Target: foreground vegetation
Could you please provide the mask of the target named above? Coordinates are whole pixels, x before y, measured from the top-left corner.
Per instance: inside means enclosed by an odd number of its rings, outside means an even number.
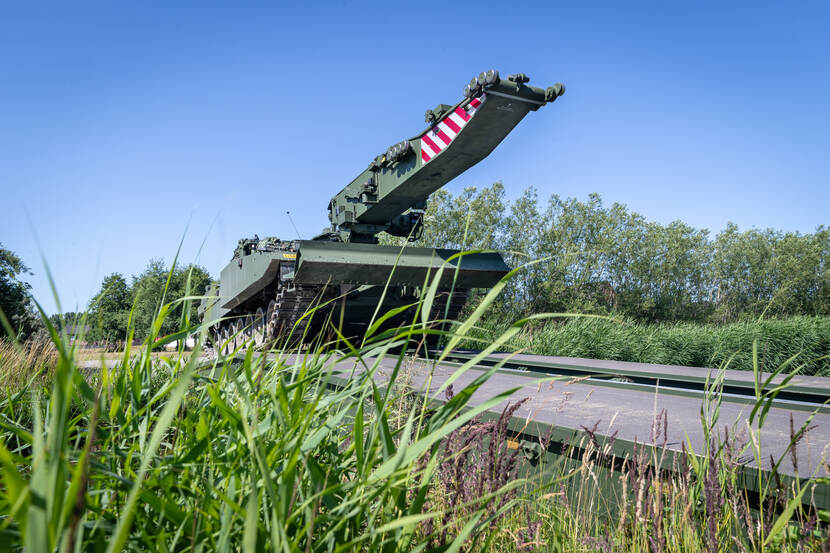
[[[775,474],[759,477],[760,506],[736,486],[744,453],[760,462],[762,416],[753,416],[745,444],[719,431],[717,381],[701,412],[701,423],[710,437],[706,449],[675,459],[672,472],[655,472],[663,450],[645,444],[618,473],[603,472],[609,446],[589,432],[575,440],[575,462],[544,464],[526,473],[517,449],[509,449],[507,422],[518,407],[515,400],[496,421],[479,418],[511,395],[511,390],[473,406],[469,398],[493,373],[485,372],[437,405],[406,388],[407,356],[400,352],[383,388],[376,387],[377,358],[429,332],[418,314],[411,327],[385,333],[372,328],[362,344],[339,340],[268,358],[244,347],[237,352],[239,361],[221,357],[207,366],[199,365],[200,352],[153,359],[152,350],[181,336],[158,334],[174,304],[160,306],[144,347],[124,350],[117,366],[91,371],[80,367],[77,346],[51,328],[55,354],[52,364],[17,349],[21,389],[5,393],[0,404],[0,544],[3,551],[407,551],[827,551],[828,512],[809,508],[812,483],[781,481]],[[458,346],[492,304],[501,284],[445,339]],[[179,302],[179,326],[205,339],[204,327],[190,326],[186,302]],[[494,339],[493,349],[523,332],[520,322]],[[665,435],[665,418],[656,421],[652,442],[659,446]],[[621,490],[612,496],[600,482],[616,480]],[[793,443],[806,431],[808,422],[790,436]],[[333,361],[346,373],[337,381]],[[31,365],[53,373],[32,375]],[[433,300],[428,290],[425,312]]]
[[[762,371],[774,371],[793,356],[801,368],[799,373],[807,375],[830,376],[830,317],[788,317],[790,318],[740,322],[722,325],[688,323],[666,324],[648,324],[605,318],[573,318],[527,326],[504,345],[505,349],[537,354],[701,367],[726,367],[730,369],[751,371],[755,367],[752,353],[753,343],[758,344],[760,354],[758,362]],[[512,323],[502,317],[489,317],[469,334],[475,339],[464,342],[464,348],[477,349],[499,337]]]
[[[206,368],[198,365],[199,350],[186,359],[181,351],[173,360],[152,360],[149,345],[133,354],[128,345],[118,366],[91,372],[79,368],[76,346],[48,324],[58,354],[50,386],[39,387],[39,375],[0,402],[2,493],[0,497],[0,539],[5,550],[50,551],[194,550],[297,551],[403,550],[435,544],[457,551],[514,505],[510,500],[494,511],[486,505],[524,481],[511,480],[472,501],[441,506],[441,510],[426,510],[444,438],[508,396],[508,392],[467,410],[470,395],[485,379],[481,379],[429,414],[425,403],[413,404],[399,426],[390,424],[394,387],[378,390],[372,379],[378,367],[370,360],[406,343],[397,335],[381,335],[356,350],[343,341],[341,351],[331,346],[269,360],[248,349],[241,365],[226,357]],[[157,336],[173,304],[161,306],[146,343],[161,346],[177,338]],[[332,391],[333,358],[358,371]],[[424,523],[440,518],[452,521],[453,532],[423,532]],[[182,309],[181,326],[205,339],[205,328],[188,328],[187,309]],[[22,362],[32,360],[20,352],[21,372],[29,372]],[[396,374],[405,356],[399,354]]]

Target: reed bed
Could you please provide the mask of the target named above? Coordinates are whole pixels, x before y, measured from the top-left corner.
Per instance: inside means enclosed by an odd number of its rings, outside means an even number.
[[[20,344],[12,340],[0,339],[0,386],[4,393],[11,393],[21,390],[32,378],[36,379],[38,383],[43,384],[50,382],[58,359],[58,352],[52,340],[42,338]]]
[[[759,477],[760,509],[756,510],[734,485],[736,445],[718,433],[718,381],[701,412],[701,423],[711,436],[706,451],[690,452],[669,471],[654,470],[662,464],[659,423],[651,441],[618,472],[602,472],[608,448],[587,428],[576,459],[528,469],[509,445],[508,421],[518,405],[513,402],[497,421],[485,420],[487,411],[512,398],[514,389],[473,404],[469,400],[497,368],[492,367],[459,391],[444,383],[441,402],[415,394],[406,385],[409,365],[404,346],[419,344],[437,329],[419,313],[431,313],[437,285],[437,277],[408,327],[383,330],[373,324],[361,340],[352,342],[338,335],[327,343],[319,336],[306,348],[289,348],[286,341],[266,356],[247,344],[206,364],[203,357],[208,324],[190,324],[187,309],[181,310],[180,332],[159,337],[159,329],[174,305],[162,304],[145,345],[137,349],[127,344],[117,365],[90,371],[80,367],[78,347],[48,325],[56,358],[48,380],[30,379],[0,399],[0,550],[33,552],[72,551],[241,551],[248,552],[443,551],[826,551],[828,513],[808,507],[810,484],[777,487],[775,474]],[[467,340],[502,288],[499,284],[464,322],[442,331],[450,349]],[[152,351],[187,335],[198,336],[196,351],[159,358]],[[522,335],[530,320],[516,322],[486,344],[485,354]],[[10,370],[23,375],[45,355],[14,348],[18,355]],[[382,355],[397,360],[382,389],[374,381]],[[602,479],[617,478],[625,491],[612,499],[601,485]],[[768,396],[757,397],[759,412],[748,430],[750,439],[763,423],[762,408]],[[740,450],[760,457],[760,444],[752,440]],[[754,348],[754,370],[760,371],[758,347]],[[810,429],[794,429],[793,441]],[[474,360],[458,368],[457,375],[471,367]],[[614,500],[622,510],[605,509]]]
[[[505,492],[501,488],[456,506],[427,507],[443,441],[478,415],[507,398],[509,391],[473,407],[467,402],[486,378],[478,379],[440,407],[422,401],[411,403],[404,417],[391,419],[393,410],[405,405],[393,391],[405,364],[404,346],[425,336],[430,323],[417,314],[410,328],[381,330],[375,325],[359,343],[338,336],[334,342],[314,341],[310,348],[289,348],[287,340],[270,355],[256,355],[249,343],[205,366],[202,354],[209,324],[190,324],[188,308],[181,310],[180,331],[168,336],[159,336],[165,317],[177,306],[161,304],[144,347],[131,348],[129,335],[119,363],[93,371],[80,367],[78,344],[55,330],[44,316],[57,357],[50,381],[30,379],[0,400],[0,549],[4,551],[397,551],[424,550],[436,539],[423,531],[425,521],[451,519],[459,531],[440,534],[441,549],[456,552],[477,542],[483,530],[512,507],[509,501],[496,511],[488,510],[489,500]],[[389,386],[379,389],[372,380],[380,357],[400,350]],[[198,336],[196,351],[156,359],[152,352],[187,335]],[[334,359],[348,377],[333,389]],[[423,310],[429,313],[438,282],[425,295]],[[516,488],[524,481],[516,479],[503,487]]]
[[[830,317],[795,317],[712,325],[690,323],[668,324],[646,324],[610,318],[584,317],[572,318],[525,326],[522,331],[505,344],[505,349],[520,350],[528,353],[673,365],[717,368],[726,365],[730,369],[752,371],[753,367],[752,349],[755,342],[759,345],[761,367],[763,371],[772,371],[796,355],[804,375],[830,376]],[[471,335],[477,339],[466,341],[463,346],[476,349],[500,336],[512,323],[492,316],[481,323]]]

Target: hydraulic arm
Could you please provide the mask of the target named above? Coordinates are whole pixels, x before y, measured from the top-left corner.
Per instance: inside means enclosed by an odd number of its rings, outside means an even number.
[[[422,229],[422,218],[428,196],[486,157],[502,141],[527,113],[553,101],[564,93],[565,87],[559,83],[544,90],[528,85],[529,79],[525,74],[516,74],[502,80],[494,69],[473,78],[465,87],[463,100],[452,106],[441,104],[426,113],[427,128],[413,138],[401,141],[373,159],[367,168],[332,199],[328,207],[331,226],[315,239],[346,242],[377,243],[377,234],[381,232],[417,239]]]

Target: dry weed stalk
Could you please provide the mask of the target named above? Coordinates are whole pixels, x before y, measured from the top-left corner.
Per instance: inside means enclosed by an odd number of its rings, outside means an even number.
[[[59,356],[57,350],[51,340],[33,340],[20,344],[4,339],[0,339],[0,383],[5,391],[15,392],[20,389],[33,377],[37,377],[35,384],[40,385],[47,384],[50,380]]]

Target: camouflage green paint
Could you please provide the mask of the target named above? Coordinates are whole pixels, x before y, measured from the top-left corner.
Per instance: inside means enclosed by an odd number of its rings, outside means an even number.
[[[422,162],[420,137],[431,129],[432,125],[408,141],[410,153],[397,161],[390,162],[382,155],[332,199],[329,205],[329,218],[332,224],[331,232],[338,232],[341,240],[348,242],[375,242],[374,235],[383,231],[405,236],[407,230],[404,225],[403,232],[394,232],[395,219],[411,209],[423,209],[428,196],[489,155],[493,150],[528,113],[554,100],[565,91],[561,84],[544,90],[506,79],[499,79],[497,83],[485,88],[486,99],[468,123],[442,152],[427,163]],[[473,99],[468,97],[454,106],[440,105],[426,113],[427,117],[439,120],[457,108],[469,105]]]
[[[377,234],[383,232],[415,239],[422,228],[422,216],[428,196],[486,157],[529,112],[555,100],[565,89],[559,84],[544,90],[526,85],[529,79],[521,73],[501,80],[494,70],[465,86],[465,99],[454,105],[440,104],[426,113],[427,130],[374,158],[369,167],[329,201],[330,227],[312,241],[284,242],[275,237],[240,239],[231,262],[222,270],[219,285],[210,287],[198,310],[201,317],[224,318],[213,326],[215,345],[220,346],[239,329],[240,321],[249,321],[254,314],[255,325],[244,323],[251,336],[268,331],[274,339],[284,327],[300,333],[311,322],[300,317],[314,299],[337,297],[343,331],[360,336],[381,302],[383,311],[409,305],[418,299],[421,288],[441,265],[446,267],[440,285],[447,307],[435,316],[453,318],[459,315],[470,288],[492,288],[509,270],[499,253],[475,253],[450,260],[457,251],[427,248],[377,246]],[[439,149],[430,137],[441,136],[437,129],[449,127],[452,135]],[[386,322],[393,324],[404,321],[407,316],[403,311]],[[424,143],[431,153],[421,149]]]
[[[300,241],[295,281],[304,284],[363,284],[383,286],[388,283],[394,286],[400,285],[423,286],[429,275],[434,275],[440,266],[445,266],[441,287],[450,287],[454,281],[458,288],[489,288],[496,284],[509,270],[501,255],[497,253],[482,253],[468,254],[451,259],[458,251],[445,249],[385,246],[355,243],[350,244],[318,241]]]

